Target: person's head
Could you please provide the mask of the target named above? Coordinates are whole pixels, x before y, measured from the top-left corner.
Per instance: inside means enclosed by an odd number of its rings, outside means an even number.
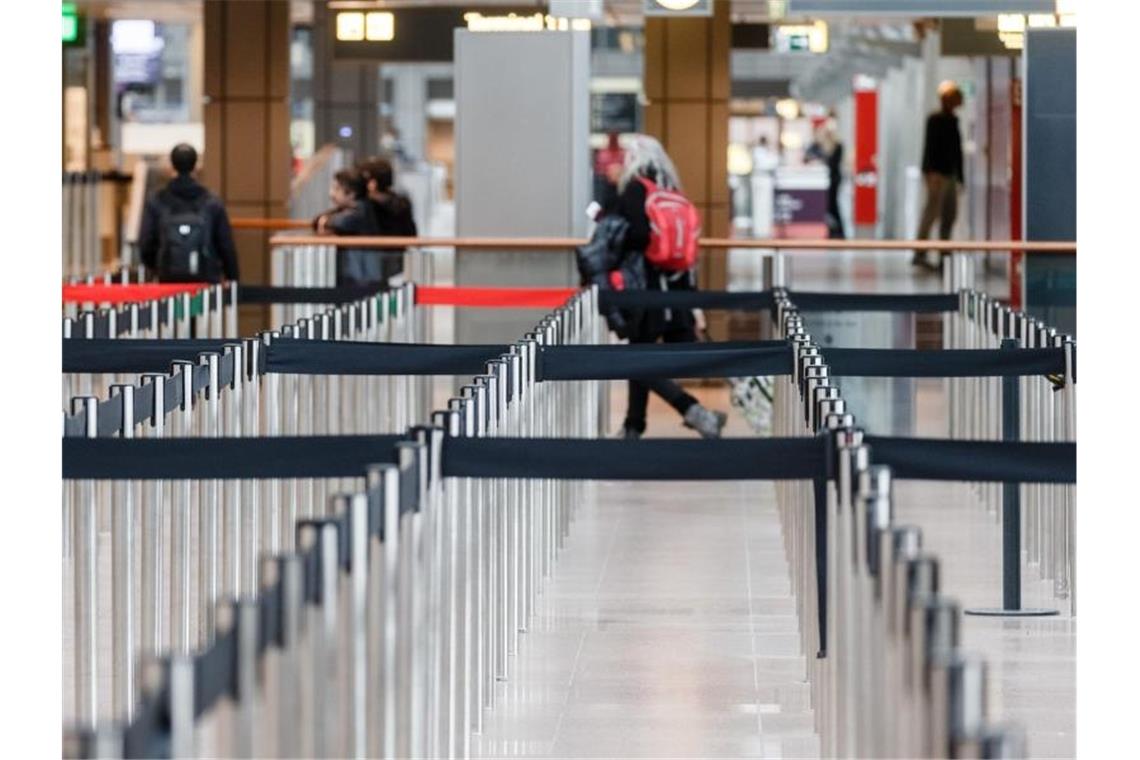
[[[178,176],[186,176],[193,172],[196,166],[198,158],[198,154],[194,147],[186,143],[180,143],[173,148],[170,154],[170,162],[173,169]]]
[[[616,131],[610,131],[608,134],[608,148],[611,150],[615,150],[619,149],[619,133]]]
[[[329,197],[334,205],[340,207],[350,206],[366,194],[363,178],[359,172],[351,169],[346,169],[336,172],[331,183]]]
[[[367,193],[387,193],[393,185],[393,171],[391,162],[385,158],[373,157],[362,162],[358,167],[367,189]]]
[[[647,177],[663,188],[681,190],[681,185],[678,173],[673,163],[658,140],[648,135],[638,134],[630,138],[625,154],[624,166],[619,185],[620,189],[624,189],[630,180],[637,176]]]
[[[951,113],[963,104],[963,97],[960,89],[954,81],[950,80],[945,80],[938,86],[938,93],[942,110],[947,113]]]

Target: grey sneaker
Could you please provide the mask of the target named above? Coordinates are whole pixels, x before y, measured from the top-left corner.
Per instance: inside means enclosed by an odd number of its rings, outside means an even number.
[[[700,404],[693,404],[684,415],[684,422],[685,426],[695,430],[704,438],[720,438],[722,429],[727,422],[727,415],[722,412],[709,410]]]
[[[642,435],[642,432],[630,427],[623,426],[621,433],[618,437],[622,439],[631,440],[641,439]]]

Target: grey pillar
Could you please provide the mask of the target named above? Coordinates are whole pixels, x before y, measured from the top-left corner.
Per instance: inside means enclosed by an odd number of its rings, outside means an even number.
[[[456,157],[455,169],[456,227],[457,236],[584,236],[587,226],[586,207],[589,201],[588,117],[589,113],[589,35],[585,32],[480,33],[457,29],[455,51]],[[573,252],[496,252],[459,250],[456,255],[456,282],[460,285],[567,286],[577,283]],[[547,310],[457,309],[456,342],[508,342],[533,325]]]

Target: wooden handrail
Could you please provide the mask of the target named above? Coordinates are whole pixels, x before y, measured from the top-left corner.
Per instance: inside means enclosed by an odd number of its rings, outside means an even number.
[[[232,229],[253,230],[265,230],[274,231],[296,229],[307,229],[311,227],[311,220],[299,219],[271,218],[233,218],[231,222]]]
[[[707,249],[770,249],[815,251],[888,250],[908,251],[919,250],[973,252],[996,252],[1015,251],[1057,254],[1076,254],[1076,243],[1067,241],[973,241],[859,240],[757,239],[701,238],[700,246]],[[296,245],[350,245],[354,248],[440,247],[474,249],[509,250],[561,250],[583,245],[587,240],[568,237],[464,237],[460,238],[335,236],[297,235],[274,235],[269,244],[274,247]]]

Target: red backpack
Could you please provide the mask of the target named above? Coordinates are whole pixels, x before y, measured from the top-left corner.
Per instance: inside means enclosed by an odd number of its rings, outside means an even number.
[[[647,260],[659,269],[670,272],[681,272],[690,270],[696,265],[699,252],[700,216],[695,206],[683,195],[676,191],[662,189],[645,177],[637,177],[647,192],[645,207],[650,227],[650,239],[645,254]]]

